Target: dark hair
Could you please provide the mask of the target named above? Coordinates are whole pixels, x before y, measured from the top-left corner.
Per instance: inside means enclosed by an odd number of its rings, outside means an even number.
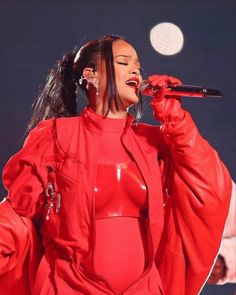
[[[109,35],[111,36],[105,36],[87,43],[77,52],[67,53],[56,64],[47,77],[46,82],[39,95],[33,105],[33,113],[27,129],[28,132],[38,123],[43,120],[50,118],[77,116],[77,98],[76,91],[77,85],[80,86],[83,91],[87,92],[85,83],[80,84],[78,82],[81,77],[85,67],[91,67],[96,71],[96,65],[99,57],[103,58],[106,66],[107,84],[107,90],[106,88],[108,107],[104,114],[105,117],[111,108],[113,100],[117,109],[118,109],[119,96],[117,90],[115,79],[115,72],[113,60],[112,45],[114,41],[123,40],[129,43],[127,40],[119,36]],[[136,121],[141,118],[143,107],[141,94],[138,102],[134,107],[134,116]]]

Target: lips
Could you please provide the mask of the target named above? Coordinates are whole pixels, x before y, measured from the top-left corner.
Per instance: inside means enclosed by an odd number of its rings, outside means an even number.
[[[132,88],[135,89],[136,94],[137,94],[139,89],[140,81],[138,78],[134,77],[132,78],[131,78],[126,81],[126,85],[127,85]]]
[[[140,82],[138,78],[134,77],[135,78],[131,78],[126,81],[126,84],[131,87],[136,89],[137,88],[139,87]]]

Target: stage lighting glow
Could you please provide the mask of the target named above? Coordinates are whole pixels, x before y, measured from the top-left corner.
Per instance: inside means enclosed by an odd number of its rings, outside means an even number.
[[[178,53],[182,50],[184,42],[184,37],[182,32],[180,28],[174,24],[172,23],[167,22],[163,22],[156,25],[150,30],[150,41],[153,48],[160,54],[169,56],[170,55],[174,55]]]

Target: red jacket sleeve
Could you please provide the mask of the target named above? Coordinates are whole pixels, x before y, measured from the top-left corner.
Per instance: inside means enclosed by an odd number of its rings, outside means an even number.
[[[22,219],[12,210],[10,205],[7,201],[3,201],[0,205],[1,210],[0,221],[0,275],[10,270],[16,266],[14,265],[21,264],[22,266],[22,257],[24,261],[28,248],[29,242],[29,238],[27,228]]]
[[[23,148],[8,161],[3,171],[3,182],[8,192],[7,199],[13,208],[19,215],[31,218],[35,216],[40,206],[40,198],[45,188],[45,183],[47,171],[45,167],[41,163],[45,154],[50,152],[50,145],[52,145],[52,120],[47,120],[38,124],[36,128],[31,131],[24,144]]]
[[[166,163],[169,163],[168,175],[165,175],[166,181],[166,190],[167,194],[165,206],[165,223],[164,232],[159,250],[157,256],[157,264],[163,281],[165,293],[169,295],[176,294],[193,295],[198,293],[204,283],[219,249],[223,230],[228,210],[231,188],[231,179],[229,173],[220,159],[216,151],[211,147],[207,141],[202,138],[188,112],[185,112],[185,117],[180,121],[174,123],[170,122],[165,123],[161,128],[161,135],[165,143],[164,147],[165,159]]]
[[[47,170],[41,163],[44,155],[50,148],[52,144],[52,120],[47,120],[39,124],[29,135],[26,140],[22,149],[8,161],[4,169],[3,176],[3,182],[8,192],[7,199],[0,204],[0,283],[4,286],[4,290],[1,290],[1,294],[13,294],[17,288],[19,294],[30,294],[30,286],[33,281],[36,274],[37,266],[41,257],[41,247],[34,225],[34,223],[30,220],[35,218],[42,204],[41,200],[45,187]]]
[[[31,292],[42,253],[42,249],[32,222],[28,218],[22,217],[15,213],[8,201],[5,200],[0,203],[0,275],[1,295],[15,294],[16,290],[18,294],[32,294]]]

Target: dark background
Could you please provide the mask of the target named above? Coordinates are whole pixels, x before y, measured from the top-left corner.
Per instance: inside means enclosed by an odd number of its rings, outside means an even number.
[[[192,114],[203,135],[217,150],[230,171],[235,181],[236,177],[236,133],[235,98],[236,64],[235,53],[236,29],[235,25],[236,5],[234,0],[187,0],[183,1],[171,0],[151,0],[147,1],[135,0],[118,1],[110,0],[79,1],[73,0],[69,1],[6,1],[0,0],[0,149],[0,169],[2,169],[7,159],[19,149],[23,142],[25,129],[30,116],[31,105],[38,92],[39,85],[43,82],[46,74],[56,60],[60,58],[64,52],[70,51],[84,39],[85,41],[108,34],[118,34],[127,38],[138,50],[140,59],[146,75],[157,73],[167,74],[179,77],[186,84],[205,85],[209,87],[220,89],[224,94],[224,99],[202,99],[187,98],[183,99],[183,104]],[[149,40],[149,30],[159,22],[171,22],[180,27],[184,35],[185,41],[183,49],[179,54],[172,56],[163,56],[154,51]],[[229,284],[223,287],[217,286],[204,288],[202,295],[232,295],[236,285]],[[147,107],[143,119],[146,122],[154,123],[150,109]],[[2,185],[0,191],[1,198],[7,195]]]

